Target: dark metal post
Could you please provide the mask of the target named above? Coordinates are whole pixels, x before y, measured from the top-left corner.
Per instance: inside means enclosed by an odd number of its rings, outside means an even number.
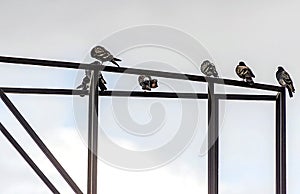
[[[281,162],[281,179],[282,184],[281,189],[281,194],[286,194],[286,91],[285,88],[282,92],[281,105],[281,145]]]
[[[90,194],[97,194],[97,163],[98,141],[98,95],[99,91],[98,86],[98,77],[99,69],[96,69],[92,71],[89,97],[89,111],[88,116],[89,120],[88,127],[88,167],[87,188],[87,193]]]
[[[214,84],[209,82],[208,87],[208,194],[218,194],[218,163],[219,145],[218,138],[219,134],[218,113],[218,100],[215,95],[214,92]]]
[[[276,101],[276,194],[286,194],[286,95],[284,87],[282,91],[278,93]]]
[[[35,172],[42,180],[47,186],[54,194],[59,194],[59,192],[55,187],[50,181],[38,167],[34,162],[22,148],[1,123],[0,124],[0,129],[3,134],[9,141],[19,153],[23,158],[30,166]]]
[[[276,168],[276,194],[280,194],[281,182],[281,171],[280,173],[281,168],[281,164],[280,160],[281,156],[280,144],[280,140],[281,122],[281,102],[280,97],[281,99],[281,93],[279,92],[277,96],[276,103],[276,133],[275,137],[276,141],[275,140],[276,152],[276,162],[275,160]]]
[[[0,88],[0,96],[3,101],[17,119],[38,146],[47,157],[49,160],[66,181],[76,194],[82,194],[82,192],[76,184],[65,170],[60,164],[54,156],[43,142],[35,132],[29,124],[17,109],[2,90]]]

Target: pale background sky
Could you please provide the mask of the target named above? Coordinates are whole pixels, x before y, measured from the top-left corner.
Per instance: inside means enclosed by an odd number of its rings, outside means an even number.
[[[282,65],[292,75],[296,89],[300,86],[298,60],[300,46],[299,1],[273,1],[269,0],[255,1],[234,0],[226,1],[143,1],[63,1],[30,0],[26,1],[1,1],[0,12],[0,55],[82,62],[86,60],[90,48],[116,31],[135,26],[152,24],[172,27],[191,35],[208,50],[222,77],[237,79],[234,69],[239,60],[244,60],[252,69],[256,75],[255,82],[277,84],[275,73],[278,65]],[[259,194],[274,193],[274,105],[270,103],[227,102],[224,121],[221,125],[220,186],[220,194]],[[10,98],[73,178],[82,190],[86,192],[86,161],[87,157],[86,146],[77,129],[73,109],[73,99],[65,96],[8,95]],[[198,156],[203,136],[199,131],[185,152],[172,162],[160,168],[148,171],[136,172],[121,170],[99,161],[99,192],[104,194],[127,193],[135,194],[140,193],[207,193],[207,171],[206,156]],[[48,189],[23,160],[5,138],[0,133],[0,194],[30,194],[51,193]],[[65,70],[53,68],[27,67],[16,65],[1,64],[0,69],[1,74],[0,86],[60,88],[73,88],[78,85],[81,73],[75,70]],[[288,194],[298,194],[300,189],[299,142],[300,136],[298,114],[300,103],[297,93],[293,99],[287,99],[288,190]],[[14,136],[62,193],[72,193],[72,191],[42,154],[4,104],[0,103],[0,120]],[[113,114],[109,111],[100,113],[105,114],[104,129],[114,140],[125,146],[141,149],[151,148],[151,141],[146,141],[145,145],[139,140],[118,134],[118,125],[112,132],[110,127],[114,125]],[[148,122],[149,115],[141,116],[140,109],[149,109],[149,101],[143,106],[140,101],[130,101],[132,114],[138,116],[137,122]],[[199,122],[200,128],[205,128],[205,102],[198,102],[203,108]],[[123,66],[131,67],[130,52],[121,55]],[[104,73],[110,89],[114,87],[115,80],[113,76]],[[172,102],[160,101],[168,107],[179,107],[176,100]],[[179,119],[177,114],[168,114],[166,121]],[[243,92],[248,91],[229,87],[226,92]],[[190,65],[181,63],[175,67],[180,69]],[[102,104],[109,106],[110,100],[103,100]],[[264,92],[251,90],[252,93],[264,94]],[[158,91],[166,89],[162,87]],[[160,144],[164,142],[153,142]]]

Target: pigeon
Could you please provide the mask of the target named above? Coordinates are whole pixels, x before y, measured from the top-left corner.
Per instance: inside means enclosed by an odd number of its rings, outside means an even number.
[[[292,80],[289,74],[285,71],[283,67],[279,66],[277,71],[276,73],[276,77],[280,85],[286,87],[288,90],[290,98],[291,97],[293,97],[293,93],[295,93],[295,88],[294,88]]]
[[[90,88],[91,72],[90,70],[86,70],[85,73],[86,76],[83,79],[81,84],[77,87],[76,88],[76,89],[87,90]],[[105,82],[104,78],[101,72],[99,70],[98,78],[99,82],[98,80],[100,90],[103,91],[107,90],[106,85],[105,87],[106,81]],[[81,97],[84,97],[84,94],[80,94]]]
[[[76,89],[87,90],[89,89],[90,78],[87,76],[85,76],[82,81],[81,86],[80,84],[77,88],[76,86]],[[84,94],[80,94],[81,97],[84,97]]]
[[[205,60],[201,65],[200,69],[203,74],[207,76],[210,76],[219,77],[218,75],[218,71],[217,73],[215,65],[208,60]]]
[[[88,85],[90,81],[90,78],[87,76],[85,76],[82,81],[81,85],[80,85],[77,87],[75,88],[78,89],[87,90],[89,87],[89,85]]]
[[[245,81],[251,85],[255,84],[254,83],[253,79],[251,78],[255,78],[255,76],[249,67],[247,67],[245,63],[242,61],[238,63],[240,64],[238,65],[237,66],[235,70],[238,76],[244,80],[245,79],[247,80]]]
[[[140,85],[141,87],[142,85],[142,89],[146,91],[146,90],[151,91],[151,88],[157,88],[158,86],[158,80],[156,79],[152,79],[151,76],[145,75],[140,75],[138,78],[138,82]]]
[[[117,61],[121,61],[121,59],[116,58],[108,51],[103,47],[101,46],[96,46],[91,50],[90,54],[91,52],[91,57],[96,59],[102,62],[106,62],[108,61],[113,63],[114,64],[118,67],[120,67],[117,62]]]

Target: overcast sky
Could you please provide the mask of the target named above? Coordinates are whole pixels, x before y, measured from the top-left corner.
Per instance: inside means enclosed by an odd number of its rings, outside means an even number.
[[[93,46],[100,44],[122,59],[121,66],[200,74],[199,66],[204,59],[211,59],[215,64],[222,78],[238,79],[233,70],[240,60],[244,60],[252,69],[256,75],[255,82],[277,85],[275,73],[280,64],[292,75],[296,89],[300,86],[298,61],[300,48],[299,1],[274,1],[269,0],[255,1],[236,0],[222,1],[147,1],[143,0],[135,1],[49,1],[45,0],[9,1],[1,1],[0,9],[0,55],[80,62],[93,62],[88,53]],[[113,194],[122,192],[134,194],[143,193],[207,193],[207,156],[200,152],[206,129],[206,101],[190,101],[149,99],[145,100],[117,98],[113,100],[106,97],[100,101],[100,121],[103,133],[108,138],[100,142],[100,147],[109,153],[109,140],[122,148],[138,153],[149,153],[153,150],[158,150],[174,140],[182,129],[189,129],[184,144],[179,143],[178,152],[172,161],[161,162],[172,152],[155,152],[150,161],[157,166],[146,166],[152,169],[123,169],[132,166],[143,168],[140,161],[123,164],[122,161],[130,161],[125,151],[122,156],[114,153],[99,160],[98,193]],[[220,194],[258,194],[275,193],[274,139],[274,104],[269,102],[234,102],[222,103],[220,146]],[[85,135],[86,131],[86,98],[64,96],[28,95],[18,95],[10,94],[9,97],[82,190],[86,193],[86,175],[87,155]],[[1,64],[0,69],[0,87],[74,88],[79,85],[83,75],[83,71]],[[5,138],[0,133],[0,193],[11,194],[29,194],[52,193],[18,154]],[[299,113],[300,102],[296,92],[295,98],[287,99],[288,194],[298,194],[300,182],[299,151],[300,146]],[[0,106],[0,122],[8,129],[55,185],[61,193],[72,193],[72,191],[47,160],[1,101]],[[104,72],[103,74],[108,83],[107,87],[111,90],[140,90],[137,83],[137,77],[114,75]],[[159,79],[159,88],[154,91],[188,91],[206,92],[205,84],[184,83],[166,79]],[[266,94],[266,92],[228,87],[224,90],[228,93],[245,93]],[[132,132],[138,130],[154,132],[143,136]],[[131,118],[128,122],[121,120],[125,114]],[[189,115],[191,123],[187,122],[185,115]],[[116,156],[114,161],[108,156]]]

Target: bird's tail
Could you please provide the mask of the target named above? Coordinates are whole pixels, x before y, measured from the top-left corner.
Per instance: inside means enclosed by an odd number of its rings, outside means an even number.
[[[80,89],[83,88],[84,85],[82,84],[78,86],[77,85],[76,89]]]
[[[295,92],[295,89],[292,83],[290,85],[292,93],[293,92]]]
[[[103,91],[107,90],[106,86],[102,83],[99,83],[100,90],[103,92]]]
[[[218,72],[214,71],[213,74],[214,77],[219,78]]]
[[[294,90],[293,86],[288,85],[287,87],[290,98],[294,97],[293,96],[293,92]]]
[[[117,58],[113,58],[114,61],[122,61],[122,60]]]
[[[246,81],[249,85],[253,85],[254,83],[253,79],[251,78],[253,77],[246,77]]]
[[[110,61],[118,67],[120,67],[116,61],[112,60]]]

